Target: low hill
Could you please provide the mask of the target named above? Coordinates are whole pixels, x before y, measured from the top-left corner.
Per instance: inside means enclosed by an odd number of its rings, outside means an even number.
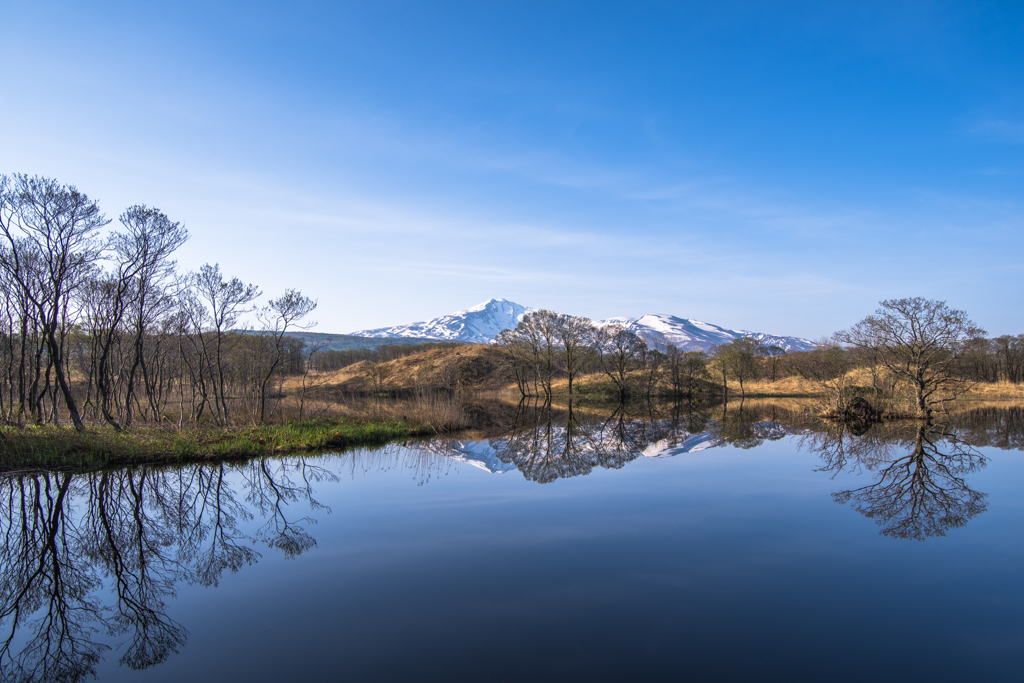
[[[427,343],[436,343],[438,339],[409,337],[379,337],[375,338],[351,335],[313,332],[299,330],[286,332],[286,336],[302,339],[307,345],[308,352],[313,346],[323,344],[322,351],[328,350],[341,351],[359,349],[374,349],[387,345],[413,345]],[[259,334],[259,332],[247,330],[231,330],[243,334]]]
[[[461,347],[429,350],[382,363],[363,361],[347,367],[338,372],[326,389],[357,393],[372,392],[375,388],[371,370],[376,370],[378,389],[401,392],[422,389],[471,389],[484,390],[504,388],[511,383],[503,357],[503,351],[490,345],[468,344]]]

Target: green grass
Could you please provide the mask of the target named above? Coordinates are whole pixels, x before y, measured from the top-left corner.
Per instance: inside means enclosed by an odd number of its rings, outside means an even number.
[[[184,462],[256,457],[265,455],[338,449],[361,445],[377,444],[400,438],[435,433],[430,426],[399,420],[363,421],[333,419],[296,422],[281,425],[197,429],[173,431],[157,427],[133,427],[130,431],[119,433],[108,427],[94,427],[80,433],[69,427],[0,427],[0,471],[46,468],[84,468],[111,465]]]

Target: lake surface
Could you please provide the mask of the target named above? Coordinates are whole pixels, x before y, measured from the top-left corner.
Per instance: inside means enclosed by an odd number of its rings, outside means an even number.
[[[1024,420],[1021,408],[964,410],[941,426],[879,425],[860,436],[815,422],[779,404],[700,410],[677,407],[549,411],[527,406],[470,407],[482,428],[473,434],[314,457],[270,458],[235,464],[6,475],[0,481],[2,675],[8,680],[178,681],[185,680],[704,680],[1020,680],[1024,659]]]

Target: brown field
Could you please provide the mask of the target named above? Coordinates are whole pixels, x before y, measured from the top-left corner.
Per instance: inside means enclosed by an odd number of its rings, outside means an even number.
[[[311,376],[305,381],[314,388],[310,396],[326,393],[369,394],[376,390],[403,393],[440,389],[481,391],[508,391],[518,396],[518,390],[503,366],[500,349],[485,345],[468,345],[454,349],[437,349],[411,355],[384,363],[386,377],[376,388],[367,375],[372,363],[364,361],[335,372]],[[789,376],[772,382],[765,380],[744,383],[743,394],[747,397],[774,397],[815,398],[823,395],[822,389],[815,383],[797,376]],[[992,400],[1024,401],[1024,385],[1003,382],[974,385],[962,398],[969,401]],[[599,372],[579,376],[574,383],[574,392],[583,396],[614,393],[614,387],[606,376]],[[870,370],[859,368],[848,373],[846,384],[851,386],[871,387],[872,383]],[[302,378],[291,377],[282,386],[288,394],[294,394],[301,389]],[[556,395],[568,394],[568,381],[562,378],[554,381],[552,387]],[[729,380],[728,387],[731,398],[740,396],[740,385],[734,380]],[[667,388],[664,382],[659,386],[663,390]]]

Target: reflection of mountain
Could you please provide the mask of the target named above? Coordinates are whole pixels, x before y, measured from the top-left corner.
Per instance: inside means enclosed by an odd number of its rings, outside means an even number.
[[[802,435],[801,444],[822,455],[828,471],[860,469],[878,478],[872,484],[834,494],[836,502],[847,503],[882,526],[882,533],[894,537],[920,539],[943,535],[947,529],[962,526],[985,509],[985,494],[972,490],[962,476],[985,466],[985,459],[948,426],[919,426],[915,423],[892,423],[875,426],[858,436],[839,426],[807,421],[784,423],[773,410],[767,415],[754,410],[715,409],[716,416],[690,408],[687,412],[657,412],[650,406],[634,415],[623,405],[604,418],[572,411],[555,411],[548,406],[522,405],[503,434],[482,442],[435,440],[419,448],[492,471],[519,470],[527,480],[542,483],[589,474],[598,468],[617,469],[637,458],[663,459],[728,446],[747,449],[791,435]],[[975,423],[966,434],[976,441],[987,431]]]
[[[512,464],[529,480],[546,483],[562,478],[588,474],[596,467],[617,469],[639,456],[638,446],[642,441],[637,432],[646,430],[647,422],[612,418],[599,425],[582,425],[571,413],[563,426],[549,421],[535,427],[515,431],[509,435],[490,440],[498,458],[504,462]]]
[[[435,439],[415,445],[417,449],[422,450],[493,473],[505,473],[516,469],[514,464],[504,462],[499,459],[493,447],[486,441],[461,440],[449,439]]]
[[[494,472],[518,470],[529,480],[545,483],[561,478],[585,475],[597,468],[616,469],[641,456],[658,458],[729,445],[748,448],[768,440],[777,440],[789,432],[782,424],[755,412],[741,410],[722,413],[718,419],[699,411],[660,413],[649,405],[634,414],[628,406],[620,406],[605,417],[548,406],[523,403],[513,416],[508,416],[498,435],[483,443],[443,438],[410,445],[411,448],[463,462]]]
[[[708,422],[708,431],[691,435],[683,431],[673,431],[671,436],[648,445],[641,454],[649,458],[665,458],[730,445],[747,448],[761,444],[766,440],[778,440],[790,433],[784,425],[771,421],[748,422],[742,421],[717,420]]]
[[[671,457],[688,453],[701,451],[724,445],[709,433],[701,433],[687,436],[680,441],[678,437],[663,439],[649,445],[643,450],[642,455],[648,458],[660,458]]]
[[[0,665],[0,681],[81,680],[90,677],[115,645],[122,664],[141,670],[162,662],[186,645],[189,633],[167,608],[178,584],[216,585],[271,552],[294,558],[315,547],[310,518],[294,514],[296,503],[318,511],[314,487],[337,477],[320,458],[262,458],[243,463],[193,465],[177,468],[139,468],[80,473],[54,471],[0,476]],[[886,537],[925,540],[963,526],[987,509],[986,493],[972,489],[966,476],[987,464],[975,446],[1012,447],[1023,442],[1024,412],[979,410],[959,415],[955,426],[884,422],[859,435],[779,409],[673,406],[621,406],[604,414],[522,404],[492,409],[487,421],[488,440],[437,439],[351,452],[339,458],[337,472],[352,475],[389,471],[408,473],[419,484],[467,465],[493,472],[520,471],[527,481],[541,483],[622,467],[640,457],[664,458],[728,446],[746,448],[793,433],[822,460],[821,471],[855,473],[860,479],[832,496],[878,524]]]

